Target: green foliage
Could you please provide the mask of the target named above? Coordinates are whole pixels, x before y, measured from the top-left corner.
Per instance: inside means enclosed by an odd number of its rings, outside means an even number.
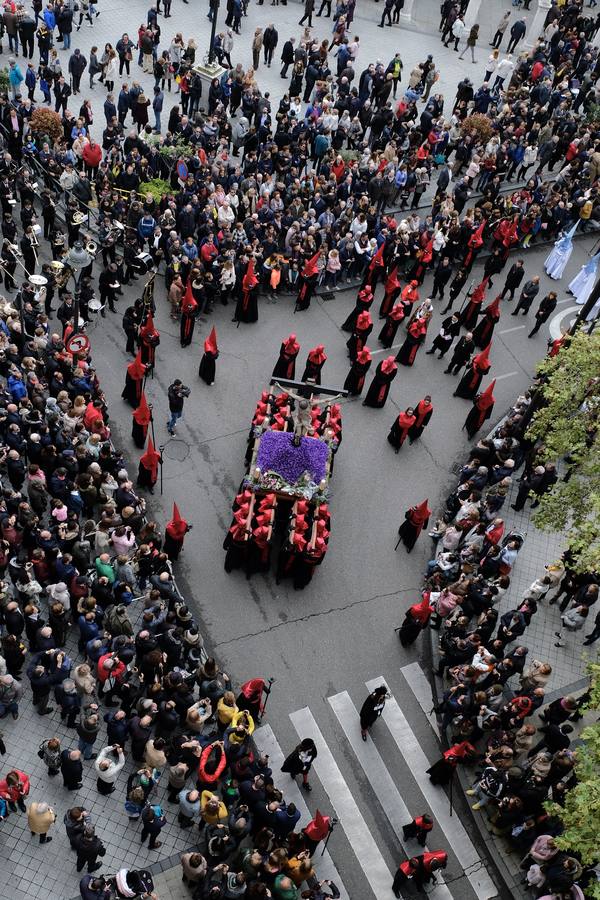
[[[339,151],[339,155],[341,156],[345,163],[351,163],[357,161],[361,155],[358,150],[344,149]]]
[[[600,104],[592,102],[586,105],[586,114],[587,120],[591,123],[600,123]]]
[[[142,195],[151,194],[154,199],[159,202],[164,194],[169,194],[173,192],[169,182],[160,178],[155,178],[141,185],[138,192]]]
[[[574,554],[577,571],[592,571],[600,568],[600,434],[597,428],[600,405],[600,332],[586,333],[579,331],[573,338],[555,357],[544,361],[539,368],[539,374],[542,378],[544,404],[535,414],[528,432],[529,437],[543,442],[543,458],[548,461],[566,458],[572,474],[568,481],[560,480],[551,492],[544,495],[532,520],[542,530],[566,532],[568,546]]]
[[[5,67],[0,69],[0,93],[7,93],[9,89],[10,84],[9,82],[8,69]]]
[[[596,723],[584,729],[581,735],[581,743],[576,750],[575,770],[578,782],[566,795],[564,807],[552,802],[545,803],[546,810],[561,821],[564,831],[555,840],[560,849],[577,854],[583,864],[595,864],[598,859],[598,836],[600,832],[600,724]],[[591,676],[591,698],[586,708],[600,709],[600,664],[595,662],[588,665],[588,671]],[[600,899],[600,882],[593,882],[586,889],[586,897]]]

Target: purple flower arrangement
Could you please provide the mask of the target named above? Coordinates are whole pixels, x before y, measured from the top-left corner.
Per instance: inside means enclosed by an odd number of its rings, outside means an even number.
[[[304,473],[308,473],[310,480],[318,484],[325,478],[330,450],[327,444],[319,439],[310,437],[302,437],[299,447],[294,446],[292,432],[267,431],[262,435],[255,464],[259,467],[262,473],[271,471],[277,473],[290,485],[296,484]]]

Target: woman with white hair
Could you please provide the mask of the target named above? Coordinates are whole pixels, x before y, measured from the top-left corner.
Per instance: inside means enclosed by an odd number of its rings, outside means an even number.
[[[32,836],[39,835],[39,840],[40,844],[49,843],[53,838],[48,836],[48,832],[56,820],[56,815],[53,809],[47,803],[34,801],[29,806],[27,812],[28,825]]]

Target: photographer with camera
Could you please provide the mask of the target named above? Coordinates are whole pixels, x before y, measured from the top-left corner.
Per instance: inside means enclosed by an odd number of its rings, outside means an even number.
[[[182,417],[183,411],[184,399],[190,395],[190,389],[179,379],[175,379],[173,383],[169,386],[168,391],[169,408],[171,415],[170,419],[167,424],[167,430],[172,437],[175,433],[177,420]]]

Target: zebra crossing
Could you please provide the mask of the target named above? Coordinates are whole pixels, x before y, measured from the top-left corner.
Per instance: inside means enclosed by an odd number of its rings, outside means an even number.
[[[389,767],[373,741],[362,742],[358,710],[348,692],[344,691],[327,698],[327,706],[333,716],[333,723],[343,736],[342,740],[328,743],[312,710],[308,706],[290,713],[289,719],[299,739],[311,737],[319,752],[313,764],[313,771],[331,803],[326,812],[335,815],[375,900],[393,900],[392,883],[395,867],[403,855],[399,849],[395,860],[379,846],[343,773],[349,760],[385,816],[386,825],[396,844],[408,857],[423,851],[412,841],[404,842],[402,828],[417,811],[429,810],[436,820],[435,848],[442,847],[448,851],[453,865],[445,873],[439,872],[435,883],[427,892],[435,900],[456,900],[461,899],[491,900],[499,895],[492,878],[460,819],[452,813],[445,792],[430,783],[424,773],[434,760],[428,757],[394,696],[385,703],[382,722],[391,738],[391,745],[414,777],[419,797],[411,787],[408,806],[394,777],[393,767]],[[313,816],[296,782],[280,772],[285,755],[272,728],[265,724],[254,733],[259,750],[269,753],[275,782],[289,801],[293,801],[302,814],[301,825],[306,824]],[[432,729],[439,735],[436,721],[431,712],[431,693],[427,678],[418,663],[412,663],[399,670]],[[349,894],[344,884],[343,864],[327,851],[323,856],[317,855],[314,864],[319,879],[331,879],[339,887],[343,900],[348,900]],[[387,681],[381,676],[364,683],[368,691]]]

